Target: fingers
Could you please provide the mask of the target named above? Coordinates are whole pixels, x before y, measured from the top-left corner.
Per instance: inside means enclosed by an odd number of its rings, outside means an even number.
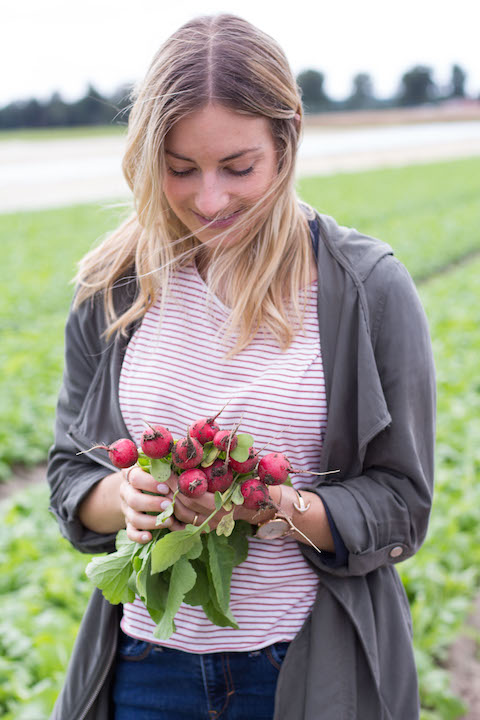
[[[214,494],[207,492],[199,498],[189,498],[181,494],[176,495],[174,512],[175,518],[184,524],[192,524],[198,527],[215,511],[215,507]],[[213,530],[226,512],[220,509],[209,522],[209,527]]]
[[[169,486],[165,483],[159,483],[148,473],[136,466],[121,471],[125,479],[120,488],[120,502],[126,525],[127,535],[132,541],[144,544],[152,539],[151,531],[163,527],[174,529],[177,521],[173,518],[169,518],[161,525],[156,525],[157,516],[172,502],[173,494]]]

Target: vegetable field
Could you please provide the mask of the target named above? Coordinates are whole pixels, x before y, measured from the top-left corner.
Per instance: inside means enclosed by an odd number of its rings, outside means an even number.
[[[388,241],[415,279],[430,322],[438,379],[437,485],[428,538],[417,556],[397,566],[411,602],[424,720],[455,720],[463,715],[462,705],[449,689],[449,676],[444,668],[448,647],[463,625],[473,598],[480,589],[480,482],[480,383],[477,364],[480,353],[480,206],[480,158],[459,161],[302,180],[299,186],[300,197],[344,223]],[[15,463],[34,464],[44,459],[51,441],[54,406],[62,369],[63,327],[72,292],[71,280],[77,259],[104,233],[115,226],[125,209],[80,206],[67,209],[0,216],[0,240],[4,249],[3,289],[0,300],[0,478],[7,480]],[[59,534],[56,523],[48,511],[48,492],[43,485],[18,494],[0,506],[0,543],[4,560],[0,580],[0,716],[6,720],[46,720],[57,695],[76,630],[91,587],[83,572],[89,559],[72,550]]]

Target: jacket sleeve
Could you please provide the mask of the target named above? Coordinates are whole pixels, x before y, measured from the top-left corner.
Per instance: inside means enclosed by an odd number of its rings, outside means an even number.
[[[49,452],[47,477],[50,487],[50,510],[56,517],[62,534],[81,552],[98,553],[114,549],[115,535],[102,535],[89,530],[78,519],[78,507],[93,486],[115,469],[96,463],[89,454],[78,454],[79,448],[69,436],[70,429],[78,420],[95,380],[108,356],[108,348],[101,340],[102,329],[99,325],[100,309],[97,304],[87,301],[76,310],[71,310],[66,324],[65,335],[65,358],[63,378],[57,404],[54,442]]]
[[[433,491],[436,389],[433,358],[429,331],[424,311],[412,280],[403,265],[394,259],[393,270],[388,277],[388,287],[381,301],[371,313],[371,341],[374,357],[391,422],[368,441],[360,453],[363,460],[360,472],[341,481],[321,482],[317,492],[326,503],[348,552],[348,563],[342,567],[331,567],[309,548],[301,550],[318,568],[339,575],[364,575],[380,566],[401,561],[411,556],[418,550],[426,535]]]

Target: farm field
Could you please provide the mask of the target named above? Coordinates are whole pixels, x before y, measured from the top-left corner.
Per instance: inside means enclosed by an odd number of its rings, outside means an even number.
[[[480,585],[480,529],[478,524],[480,445],[480,387],[477,368],[480,349],[480,291],[477,283],[480,270],[480,211],[477,200],[480,189],[480,159],[458,161],[321,178],[304,179],[298,184],[301,197],[346,225],[351,225],[389,242],[419,284],[419,290],[430,322],[438,377],[437,490],[428,539],[416,557],[398,566],[411,603],[423,709],[423,720],[455,720],[462,715],[462,704],[452,695],[444,666],[447,650],[463,624],[471,602]],[[0,303],[1,348],[0,355],[0,474],[7,479],[15,462],[34,464],[44,459],[51,440],[54,407],[62,365],[63,325],[72,293],[70,282],[77,261],[96,239],[115,226],[124,209],[79,206],[62,210],[0,215],[0,238],[5,249],[4,289]],[[46,487],[31,488],[0,507],[0,543],[6,563],[0,582],[0,602],[3,631],[0,635],[0,716],[6,720],[45,720],[56,696],[77,627],[90,588],[83,571],[88,559],[68,547],[49,512]],[[66,567],[73,581],[64,583]]]

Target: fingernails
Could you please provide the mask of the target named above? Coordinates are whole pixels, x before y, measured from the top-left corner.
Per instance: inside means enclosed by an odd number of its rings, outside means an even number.
[[[165,500],[161,502],[160,506],[162,510],[164,510],[171,506],[171,501],[169,500]]]
[[[169,487],[165,484],[162,483],[157,485],[157,491],[161,494],[165,494],[169,492]]]
[[[150,538],[149,534],[147,533],[143,533],[141,536],[142,543],[143,542],[148,542]]]

